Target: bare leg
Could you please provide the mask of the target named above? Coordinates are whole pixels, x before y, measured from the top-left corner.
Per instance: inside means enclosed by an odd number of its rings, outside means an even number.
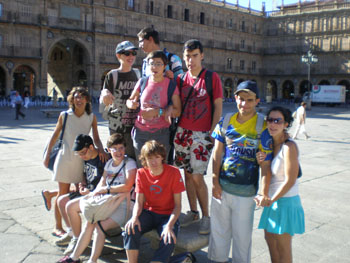
[[[138,263],[138,260],[139,250],[126,250],[127,257],[128,259],[128,263]]]
[[[69,194],[65,194],[67,195],[60,196],[58,199],[58,205],[60,213],[64,220],[67,227],[70,227],[69,219],[67,215],[66,208],[67,203],[70,201],[69,196]]]
[[[42,193],[44,199],[45,197],[45,201],[47,208],[47,210],[50,211],[51,209],[52,203],[51,205],[52,199],[52,198],[56,197],[58,193],[58,190],[48,191],[50,190],[43,190]]]
[[[271,260],[272,263],[279,263],[279,257],[280,259],[279,251],[277,247],[277,242],[275,238],[276,234],[274,234],[270,233],[265,230],[265,239],[267,243],[269,249]]]
[[[292,263],[292,236],[286,233],[285,233],[281,235],[277,235],[276,240],[277,248],[279,252],[279,263]]]
[[[81,212],[79,204],[80,204],[80,198],[77,198],[67,203],[66,207],[67,217],[69,221],[69,226],[72,228],[73,236],[78,238],[81,232],[81,221],[80,212]]]
[[[70,256],[73,260],[78,260],[81,254],[82,254],[89,244],[91,240],[93,233],[94,230],[96,226],[96,224],[92,224],[88,222],[86,222],[85,228],[79,237],[78,241],[73,252]]]
[[[185,179],[186,191],[189,202],[190,208],[193,211],[198,211],[197,204],[197,196],[195,186],[193,180],[193,175],[187,172],[185,172]]]
[[[58,197],[68,193],[69,191],[70,184],[63,183],[59,182],[59,189],[56,200],[55,201],[55,210],[56,230],[62,231],[64,232],[62,224],[62,218],[59,210],[58,203]]]
[[[192,177],[193,183],[196,193],[202,212],[202,216],[206,216],[207,217],[209,216],[208,199],[208,189],[206,183],[205,183],[203,175],[199,174],[193,174]]]
[[[102,252],[105,242],[105,235],[97,223],[96,227],[97,231],[97,236],[96,234],[94,241],[93,239],[92,253],[90,257],[90,260],[97,262],[98,259]],[[110,229],[118,227],[119,225],[114,221],[110,218],[100,222],[103,228],[105,231]]]

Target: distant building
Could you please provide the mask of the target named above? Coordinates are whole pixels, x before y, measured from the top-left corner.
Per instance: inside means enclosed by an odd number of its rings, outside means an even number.
[[[222,80],[226,96],[232,96],[234,90],[241,81],[249,79],[257,81],[264,99],[268,96],[273,99],[292,99],[295,95],[304,93],[308,89],[307,66],[301,63],[301,58],[310,48],[318,56],[319,62],[311,67],[311,84],[341,84],[347,87],[348,100],[350,100],[350,41],[349,37],[350,17],[350,2],[343,0],[325,0],[302,2],[297,0],[295,5],[284,6],[282,1],[279,11],[269,12],[253,10],[239,6],[239,1],[232,5],[220,0],[89,0],[0,0],[0,96],[9,94],[11,89],[15,89],[22,93],[26,86],[32,95],[52,95],[53,88],[57,89],[59,97],[65,96],[72,86],[81,85],[88,86],[93,96],[98,96],[106,72],[118,66],[115,56],[115,46],[120,41],[129,40],[137,44],[136,34],[144,27],[153,25],[160,34],[163,46],[182,57],[182,44],[190,38],[196,38],[202,41],[205,47],[204,66],[218,72]],[[136,66],[140,67],[145,55],[139,50]]]

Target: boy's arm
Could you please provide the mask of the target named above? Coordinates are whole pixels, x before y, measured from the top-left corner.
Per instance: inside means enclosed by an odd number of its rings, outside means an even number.
[[[222,159],[222,154],[224,150],[224,144],[218,140],[215,140],[214,148],[213,153],[213,160],[212,183],[213,181],[212,190],[212,196],[217,199],[221,199],[222,191],[222,189],[219,182],[220,171]]]
[[[176,222],[181,212],[181,193],[174,193],[174,203],[175,205],[171,215],[170,216],[168,222],[166,226],[163,230],[161,234],[160,239],[163,239],[165,244],[171,243],[172,241],[170,240],[173,240],[175,244],[176,242],[176,236],[173,230],[174,225]]]

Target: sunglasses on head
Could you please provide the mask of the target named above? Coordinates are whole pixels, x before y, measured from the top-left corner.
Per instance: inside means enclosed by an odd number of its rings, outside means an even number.
[[[136,56],[137,54],[137,52],[135,51],[125,51],[120,53],[126,56],[130,56],[131,55]]]
[[[281,118],[270,118],[270,117],[265,120],[269,123],[280,124],[284,123],[284,120]]]

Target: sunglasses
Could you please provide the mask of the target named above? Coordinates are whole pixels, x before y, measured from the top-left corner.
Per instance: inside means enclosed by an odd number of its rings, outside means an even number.
[[[280,124],[284,123],[284,120],[281,118],[268,118],[265,120],[269,123]]]
[[[125,51],[120,53],[126,56],[130,56],[131,55],[136,56],[137,54],[137,52],[135,51]]]

